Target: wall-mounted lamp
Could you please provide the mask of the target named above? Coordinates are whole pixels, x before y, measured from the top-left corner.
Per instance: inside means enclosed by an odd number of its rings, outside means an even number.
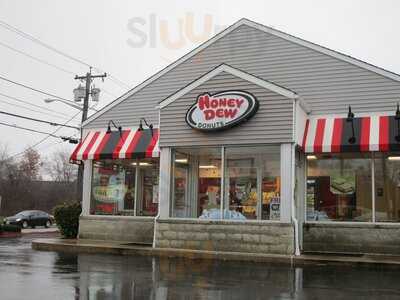
[[[114,122],[113,120],[109,120],[106,133],[109,134],[112,132],[110,124],[111,125],[113,125],[117,130],[118,128],[118,130],[120,134],[121,137],[122,135],[122,128],[121,126],[117,126]]]
[[[145,118],[140,118],[140,122],[139,126],[138,131],[142,131],[144,130],[143,127],[142,120],[148,128],[151,129],[151,133],[153,138],[153,124],[148,124]]]
[[[72,144],[78,144],[79,142],[79,140],[75,138],[69,137],[61,136],[61,138],[63,141],[67,141]]]
[[[317,158],[317,156],[315,155],[307,155],[307,160],[316,160]]]
[[[400,112],[399,103],[397,103],[397,108],[395,114],[395,119],[397,122],[397,135],[395,136],[395,140],[398,142],[400,142]]]
[[[352,135],[348,140],[348,141],[350,144],[354,144],[356,142],[354,126],[354,114],[351,110],[351,106],[349,106],[348,109],[348,114],[346,122],[351,122],[352,130]]]

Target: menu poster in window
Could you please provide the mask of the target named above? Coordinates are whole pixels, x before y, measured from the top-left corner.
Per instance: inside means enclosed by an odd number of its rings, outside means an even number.
[[[280,218],[280,197],[273,197],[272,199],[271,197],[270,208],[270,219],[273,220],[279,220]]]
[[[119,210],[123,209],[123,201],[126,190],[125,181],[125,171],[104,172],[100,169],[98,173],[94,175],[92,194],[93,192],[93,197],[96,202],[96,209],[104,212],[102,213],[112,213],[116,208]]]
[[[355,174],[348,174],[344,175],[335,175],[331,176],[330,181],[330,191],[334,194],[351,194],[355,192],[355,184],[356,180],[355,178]]]

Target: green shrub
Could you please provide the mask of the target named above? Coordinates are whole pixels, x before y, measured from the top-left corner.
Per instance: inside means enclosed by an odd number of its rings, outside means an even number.
[[[58,228],[63,237],[68,238],[76,238],[78,234],[79,224],[79,217],[81,213],[81,204],[78,202],[72,202],[70,203],[64,203],[55,207],[54,210],[54,217]]]
[[[0,226],[2,230],[2,231],[7,232],[21,232],[21,227],[17,225],[9,225],[5,224],[1,226]]]

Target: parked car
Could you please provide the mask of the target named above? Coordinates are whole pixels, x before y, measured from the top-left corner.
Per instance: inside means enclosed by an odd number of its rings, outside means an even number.
[[[37,226],[44,226],[47,228],[51,226],[54,222],[54,218],[52,216],[45,212],[38,210],[26,210],[28,211],[24,211],[20,212],[13,216],[8,217],[3,220],[4,224],[18,225],[22,227],[22,228],[26,228],[30,227],[34,228]]]

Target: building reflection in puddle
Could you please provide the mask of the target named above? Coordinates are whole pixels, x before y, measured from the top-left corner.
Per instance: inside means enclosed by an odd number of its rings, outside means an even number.
[[[209,260],[197,260],[162,258],[138,257],[114,257],[110,259],[97,255],[78,255],[78,267],[80,274],[79,287],[76,291],[76,299],[88,300],[119,299],[153,299],[158,300],[173,299],[263,299],[266,295],[281,298],[290,298],[296,293],[296,289],[303,280],[297,276],[302,276],[302,272],[296,271],[288,266],[276,265],[268,265],[256,263],[224,262]]]

